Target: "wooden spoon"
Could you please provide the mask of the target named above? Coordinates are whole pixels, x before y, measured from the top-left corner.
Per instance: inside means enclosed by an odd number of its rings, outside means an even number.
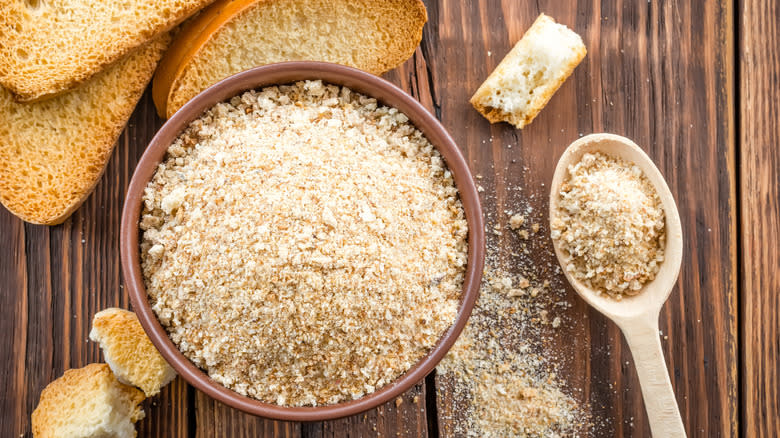
[[[665,227],[666,239],[665,258],[655,279],[644,285],[639,294],[618,300],[599,294],[577,280],[564,268],[564,273],[576,292],[588,303],[617,324],[623,332],[633,356],[639,379],[652,433],[657,438],[682,437],[686,435],[664,359],[659,334],[658,321],[660,310],[676,282],[680,269],[682,254],[682,233],[680,220],[674,199],[663,177],[651,160],[637,145],[627,138],[610,134],[593,134],[581,138],[571,144],[558,161],[551,186],[549,212],[551,224],[557,210],[561,185],[568,173],[568,167],[579,162],[584,153],[601,152],[635,164],[642,170],[659,195],[665,214]],[[558,242],[553,240],[555,252],[562,267],[568,265],[568,257],[560,250]]]

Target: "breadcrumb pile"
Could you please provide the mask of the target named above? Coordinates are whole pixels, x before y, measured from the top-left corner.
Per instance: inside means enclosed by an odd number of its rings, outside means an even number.
[[[196,121],[173,143],[146,189],[142,217],[142,266],[151,305],[175,344],[186,356],[224,386],[263,401],[287,406],[324,405],[359,398],[395,380],[426,354],[454,320],[459,303],[467,257],[467,224],[454,182],[439,153],[402,113],[347,88],[308,81],[250,92],[217,105]]]
[[[664,259],[665,237],[665,216],[658,194],[639,168],[618,158],[600,153],[585,153],[579,163],[569,166],[567,179],[562,185],[556,214],[551,223],[551,237],[558,242],[560,248],[568,259],[565,269],[576,278],[590,288],[617,299],[639,293],[644,284],[654,279]]]

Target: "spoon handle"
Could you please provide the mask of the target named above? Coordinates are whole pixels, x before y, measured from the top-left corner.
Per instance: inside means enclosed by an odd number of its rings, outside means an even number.
[[[666,367],[659,335],[657,315],[646,319],[626,321],[621,328],[631,351],[640,382],[644,401],[653,437],[660,438],[687,437],[679,411],[677,403]]]

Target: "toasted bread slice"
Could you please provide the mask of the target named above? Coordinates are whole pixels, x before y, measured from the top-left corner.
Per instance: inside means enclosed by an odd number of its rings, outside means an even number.
[[[64,221],[89,195],[102,174],[118,137],[150,79],[169,40],[164,34],[97,75],[76,89],[45,101],[25,104],[15,102],[10,92],[0,89],[0,196],[0,202],[15,215],[28,222],[53,225]]]
[[[501,62],[474,94],[470,101],[475,108],[492,123],[506,121],[521,129],[532,121],[576,67],[586,54],[586,49],[579,35],[545,15],[541,14],[520,40]]]
[[[138,47],[165,32],[214,0],[162,0],[125,2],[92,0],[4,0],[0,10],[0,84],[14,93],[18,101],[31,101],[61,93],[76,86]]]
[[[64,375],[49,384],[42,392],[38,405],[32,414],[32,430],[34,438],[93,438],[104,437],[131,438],[136,436],[136,431],[133,423],[144,417],[144,413],[139,405],[144,399],[143,392],[119,382],[106,364],[90,364],[83,368],[67,370]]]
[[[258,65],[295,60],[312,60],[334,62],[359,68],[375,74],[380,74],[395,67],[410,57],[422,38],[422,29],[427,19],[427,13],[421,0],[218,0],[182,29],[174,45],[176,49],[167,52],[153,83],[153,93],[159,115],[169,117],[185,103],[207,87],[231,75]]]
[[[149,397],[158,394],[161,388],[169,383],[177,374],[163,358],[146,335],[135,314],[126,310],[115,308],[109,308],[95,314],[93,319],[92,328],[89,336],[92,341],[99,342],[105,360],[120,382],[138,387]]]

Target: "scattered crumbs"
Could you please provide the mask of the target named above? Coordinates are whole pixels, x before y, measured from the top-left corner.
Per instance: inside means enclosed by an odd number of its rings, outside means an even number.
[[[439,411],[440,416],[448,416],[453,429],[447,431],[447,435],[475,438],[492,438],[518,436],[548,437],[581,436],[593,426],[589,406],[580,406],[572,396],[575,391],[559,375],[558,366],[575,359],[564,351],[551,351],[548,347],[566,328],[567,312],[572,306],[567,300],[563,278],[556,269],[558,265],[548,240],[536,235],[531,239],[529,223],[542,220],[527,203],[530,197],[511,203],[512,209],[503,210],[504,218],[488,212],[485,219],[488,224],[506,223],[517,235],[501,253],[511,251],[510,259],[503,253],[500,257],[497,239],[488,234],[486,263],[479,298],[468,324],[449,353],[437,368],[437,390],[448,391],[453,404]],[[531,260],[548,260],[540,265]],[[509,187],[509,192],[521,193]],[[489,225],[487,229],[495,229],[496,225]]]
[[[403,401],[402,397],[398,397],[397,399],[396,397],[395,404],[396,408],[400,407],[403,402]]]
[[[489,57],[492,56],[492,52],[490,51],[488,51],[487,54]]]
[[[481,185],[477,185],[477,191],[480,192],[480,193],[485,191],[483,187]]]

